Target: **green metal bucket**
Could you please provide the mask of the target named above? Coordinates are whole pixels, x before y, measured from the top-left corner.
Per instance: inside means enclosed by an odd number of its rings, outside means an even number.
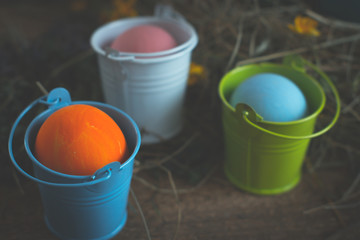
[[[325,94],[320,84],[302,69],[291,66],[267,63],[248,65],[235,68],[224,76],[219,84],[219,93],[223,104],[222,117],[225,145],[225,162],[224,166],[225,174],[232,183],[243,190],[258,194],[277,194],[285,192],[296,186],[300,179],[302,166],[311,138],[317,137],[326,132],[336,123],[340,113],[340,100],[336,89],[329,78],[315,66],[307,61],[301,61],[315,70],[329,85],[335,97],[336,103],[336,112],[331,122],[320,131],[313,133],[317,118],[324,108],[326,100]],[[263,120],[250,106],[240,103],[234,108],[229,103],[230,96],[239,83],[256,74],[265,72],[279,74],[293,81],[303,92],[307,100],[309,113],[306,117],[299,120],[288,122],[272,122]]]

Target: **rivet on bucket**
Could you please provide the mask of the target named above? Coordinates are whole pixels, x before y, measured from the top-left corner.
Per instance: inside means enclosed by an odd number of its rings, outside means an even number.
[[[219,94],[223,104],[222,117],[225,142],[225,163],[224,167],[226,175],[232,183],[238,187],[247,191],[259,194],[278,194],[289,190],[295,187],[301,178],[301,169],[311,138],[319,136],[329,130],[337,121],[340,111],[340,100],[336,89],[328,77],[314,66],[303,60],[323,77],[331,87],[337,103],[337,110],[331,123],[320,131],[313,133],[317,118],[324,108],[326,99],[323,89],[316,80],[304,72],[288,66],[268,63],[250,65],[238,67],[224,76],[219,85]],[[264,121],[249,105],[239,103],[234,109],[229,103],[230,95],[237,85],[248,78],[256,74],[266,72],[279,74],[290,79],[303,91],[309,104],[310,114],[299,120],[288,122],[272,122]]]

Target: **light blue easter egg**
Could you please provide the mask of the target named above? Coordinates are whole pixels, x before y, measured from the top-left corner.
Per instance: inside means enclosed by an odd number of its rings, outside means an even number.
[[[244,103],[250,106],[266,121],[281,122],[294,121],[303,118],[307,115],[307,103],[304,95],[297,85],[290,80],[280,75],[271,73],[263,73],[252,76],[244,81],[235,89],[230,98],[230,104],[234,107],[239,103]]]

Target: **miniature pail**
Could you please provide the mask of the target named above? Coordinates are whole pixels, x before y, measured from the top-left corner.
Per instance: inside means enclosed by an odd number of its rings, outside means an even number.
[[[226,176],[233,184],[242,189],[256,194],[278,194],[292,189],[300,180],[303,161],[311,138],[321,135],[330,129],[337,121],[340,111],[340,100],[336,89],[328,77],[313,65],[303,60],[327,81],[336,99],[337,107],[334,117],[328,126],[313,134],[317,118],[325,106],[326,98],[323,89],[316,80],[304,72],[289,66],[267,63],[248,65],[235,68],[224,76],[219,85],[219,92],[223,107],[222,117],[225,145],[225,159],[224,168]],[[279,74],[293,81],[303,92],[307,100],[309,111],[308,116],[299,120],[288,122],[272,122],[263,120],[250,106],[240,103],[235,108],[230,105],[229,100],[231,94],[240,83],[253,75],[260,73],[272,73]]]
[[[123,227],[127,219],[127,206],[128,196],[133,169],[133,163],[140,146],[140,132],[135,122],[124,112],[110,105],[89,101],[71,101],[69,93],[64,88],[56,88],[47,96],[39,98],[29,105],[19,116],[12,127],[9,139],[9,151],[12,163],[25,176],[38,183],[40,193],[42,201],[45,221],[47,226],[55,235],[61,239],[97,239],[108,239],[116,235]],[[73,104],[86,104],[91,105],[100,109],[109,115],[117,123],[124,133],[127,143],[129,151],[132,155],[122,164],[115,162],[111,163],[101,169],[97,170],[92,176],[78,176],[65,174],[54,171],[41,164],[34,156],[34,144],[39,129],[45,120],[54,112],[60,108]],[[13,153],[12,145],[15,131],[20,121],[28,111],[38,104],[47,104],[49,108],[36,117],[30,124],[26,130],[24,142],[25,148],[33,166],[33,175],[25,171],[15,159]]]
[[[159,7],[156,12],[156,16],[146,17],[137,17],[118,20],[105,25],[96,30],[91,37],[91,43],[92,47],[97,54],[101,80],[105,101],[110,104],[122,109],[130,115],[138,125],[141,130],[142,138],[142,143],[154,143],[171,138],[177,134],[182,128],[182,113],[191,58],[191,54],[198,42],[198,38],[194,28],[179,15],[167,8],[164,9]],[[172,49],[165,51],[153,53],[121,53],[107,49],[111,42],[121,33],[130,28],[145,24],[149,24],[158,26],[163,28],[171,34],[178,41],[178,46]]]

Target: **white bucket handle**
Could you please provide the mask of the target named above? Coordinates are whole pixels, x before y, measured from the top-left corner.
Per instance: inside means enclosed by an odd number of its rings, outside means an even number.
[[[24,116],[37,104],[42,103],[50,106],[50,107],[54,106],[58,104],[59,99],[53,99],[50,97],[48,97],[46,101],[46,96],[44,96],[39,98],[34,101],[23,110],[19,115],[15,121],[11,129],[8,144],[8,149],[11,160],[14,166],[24,175],[34,181],[41,184],[53,186],[58,187],[81,187],[93,185],[107,180],[111,177],[112,173],[110,168],[106,169],[103,173],[98,171],[93,175],[91,175],[87,181],[79,183],[60,183],[50,182],[39,179],[28,173],[23,169],[19,165],[15,159],[13,152],[13,140],[15,131],[19,123]],[[52,91],[57,91],[57,94],[60,93],[65,101],[65,102],[70,99],[70,96],[66,90],[61,88],[57,88],[50,92],[49,96],[54,92]]]
[[[178,12],[173,9],[170,5],[164,4],[157,4],[155,7],[154,12],[154,16],[161,18],[167,19],[171,19],[175,20],[179,22],[187,23],[187,22],[184,16]]]
[[[131,61],[135,60],[135,55],[130,55],[126,53],[122,53],[113,49],[109,47],[105,47],[104,49],[105,51],[105,55],[108,59],[120,61]]]
[[[170,5],[164,4],[157,4],[155,7],[154,12],[154,16],[160,18],[165,19],[169,19],[174,20],[180,23],[187,24],[188,24],[185,18],[183,15],[173,9]],[[137,57],[141,57],[145,54],[141,53],[123,53],[115,50],[109,47],[108,47],[106,48],[105,49],[105,56],[109,59],[119,61],[134,61]],[[146,53],[146,57],[159,57],[164,55],[164,53],[160,52],[153,52],[151,53]],[[166,56],[169,53],[165,53]]]

